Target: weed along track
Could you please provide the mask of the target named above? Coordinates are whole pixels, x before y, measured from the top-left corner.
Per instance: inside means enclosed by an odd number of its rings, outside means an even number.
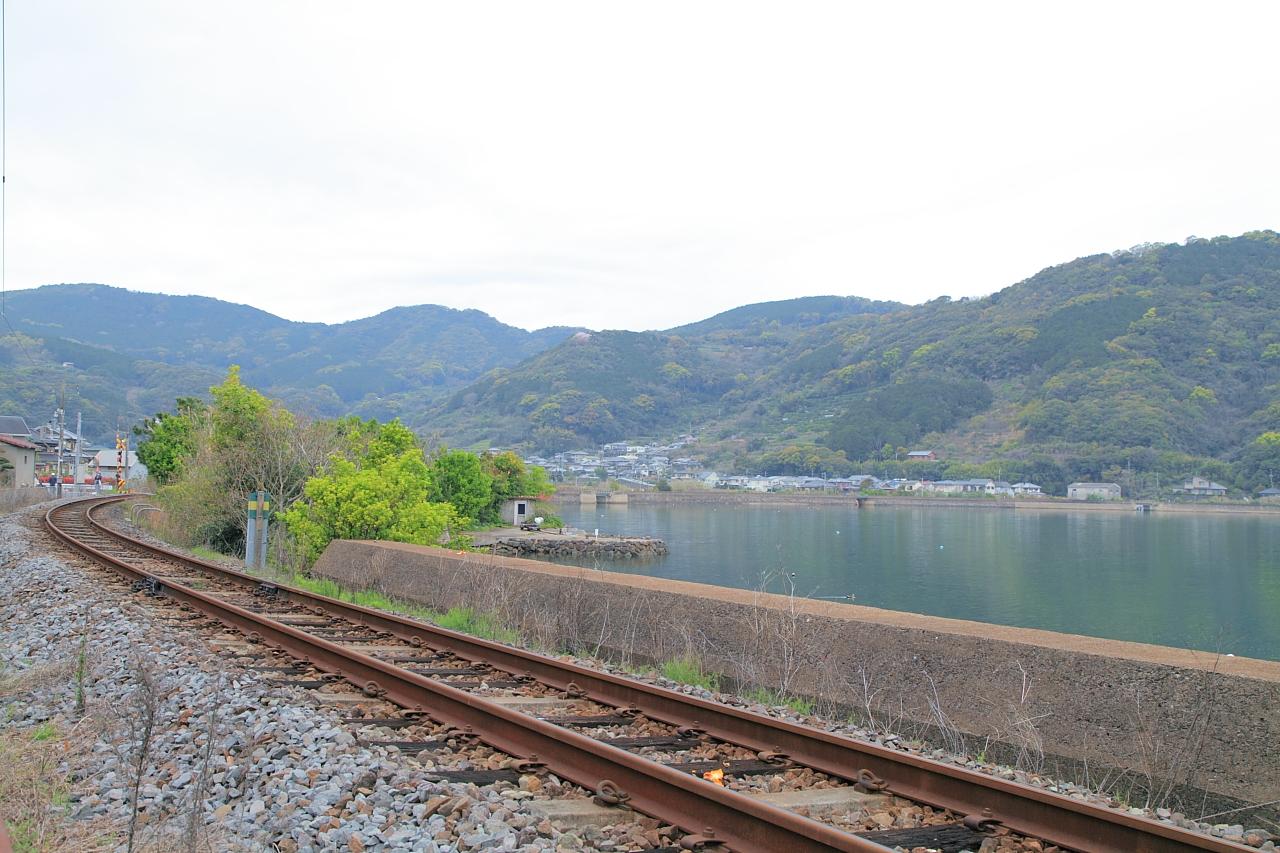
[[[254,577],[133,539],[95,520],[94,509],[125,498],[88,499],[53,507],[44,518],[50,531],[69,546],[124,575],[139,592],[183,608],[182,620],[196,626],[226,626],[241,635],[223,643],[275,682],[316,691],[318,701],[343,707],[347,722],[362,740],[417,756],[425,779],[517,786],[527,799],[549,798],[543,805],[549,820],[605,824],[625,823],[632,810],[661,822],[636,831],[634,849],[763,851],[1008,850],[1062,849],[1096,851],[1248,850],[1252,848],[1096,806],[1057,794],[697,698]]]

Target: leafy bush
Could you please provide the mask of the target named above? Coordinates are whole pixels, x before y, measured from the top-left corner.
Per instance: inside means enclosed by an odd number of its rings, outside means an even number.
[[[436,487],[420,450],[415,447],[363,468],[348,459],[334,459],[326,472],[309,480],[305,486],[303,498],[280,515],[308,562],[314,562],[332,539],[364,539],[396,541],[424,545],[437,545],[446,537],[452,538],[465,526],[466,520],[451,503],[431,500],[431,489]]]

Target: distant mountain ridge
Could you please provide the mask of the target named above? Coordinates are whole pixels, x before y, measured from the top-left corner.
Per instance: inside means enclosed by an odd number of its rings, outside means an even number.
[[[244,380],[310,415],[334,416],[351,412],[382,419],[409,412],[496,367],[514,364],[572,334],[576,328],[554,327],[531,332],[506,325],[480,311],[425,305],[394,308],[371,317],[334,325],[290,321],[252,307],[205,297],[144,293],[98,284],[67,284],[8,293],[5,312],[12,327],[28,339],[22,344],[11,334],[0,336],[0,367],[7,368],[0,382],[0,406],[20,414],[44,416],[53,406],[49,383],[60,384],[63,372],[72,377],[67,390],[89,419],[114,427],[118,414],[128,420],[171,407],[175,396],[205,393],[233,363],[241,365]],[[64,362],[76,365],[66,371],[49,369]]]
[[[1031,480],[1112,479],[1137,470],[1203,474],[1221,482],[1263,483],[1280,475],[1280,234],[1259,232],[1087,257],[1051,267],[982,299],[940,298],[915,306],[833,295],[747,305],[665,331],[519,330],[481,313],[430,306],[404,307],[336,326],[290,322],[255,309],[194,297],[165,297],[91,285],[46,287],[9,295],[9,318],[25,340],[0,335],[0,413],[38,415],[50,402],[59,362],[72,361],[79,406],[140,414],[170,407],[175,396],[204,392],[232,362],[242,364],[245,380],[300,410],[322,415],[394,416],[455,446],[512,445],[545,452],[620,440],[698,434],[700,454],[719,469],[814,474],[890,465],[909,449],[925,446],[949,461],[991,462],[993,471]]]
[[[814,317],[797,305],[749,306],[644,339],[609,335],[559,345],[513,368],[499,369],[454,394],[427,420],[456,441],[522,442],[540,449],[699,431],[706,455],[717,465],[785,473],[847,470],[893,460],[917,446],[930,447],[949,460],[1005,460],[1024,476],[1114,478],[1139,470],[1165,470],[1259,483],[1280,474],[1280,456],[1267,462],[1262,435],[1275,432],[1280,449],[1280,234],[1258,230],[1235,238],[1191,239],[1184,245],[1144,245],[1139,250],[1087,257],[1048,269],[982,299],[937,299],[915,307],[867,303],[863,311],[845,311],[822,299],[810,305],[835,311]]]

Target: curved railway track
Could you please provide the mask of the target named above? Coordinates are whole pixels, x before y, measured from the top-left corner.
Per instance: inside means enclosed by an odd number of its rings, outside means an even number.
[[[582,667],[403,617],[281,585],[131,538],[93,518],[93,509],[127,499],[119,496],[64,503],[46,512],[45,525],[61,542],[129,578],[139,588],[235,628],[249,639],[286,653],[300,664],[296,671],[317,670],[324,680],[346,680],[366,694],[404,709],[401,719],[381,721],[393,727],[427,716],[446,734],[475,740],[521,760],[518,771],[545,770],[597,794],[597,802],[629,807],[683,829],[682,848],[768,853],[772,851],[886,851],[885,843],[915,842],[883,833],[856,835],[701,779],[702,770],[722,769],[732,777],[752,778],[807,767],[835,784],[884,793],[956,815],[953,831],[973,839],[996,828],[1071,850],[1158,853],[1166,851],[1248,851],[1249,847],[1075,800],[1064,796]],[[595,706],[597,714],[546,720],[495,701],[492,691],[525,688]],[[601,740],[584,733],[602,726],[628,726],[640,721],[666,728],[664,735]],[[720,761],[681,761],[678,753],[710,743],[736,758]]]

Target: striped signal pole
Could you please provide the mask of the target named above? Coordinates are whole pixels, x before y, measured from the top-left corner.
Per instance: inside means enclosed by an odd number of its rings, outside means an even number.
[[[116,438],[116,444],[117,458],[115,491],[118,493],[124,493],[126,485],[126,471],[127,449],[128,445],[127,438],[122,437],[118,431]]]
[[[250,569],[266,567],[266,560],[269,538],[269,518],[271,506],[269,493],[264,490],[249,492],[247,504],[247,518],[245,556],[245,566]]]

